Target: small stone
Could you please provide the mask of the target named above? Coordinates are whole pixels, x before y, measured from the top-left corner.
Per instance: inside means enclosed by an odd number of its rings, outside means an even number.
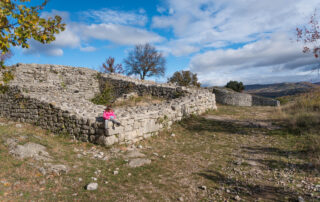
[[[46,175],[46,173],[47,173],[45,168],[41,167],[40,166],[39,170],[42,175]]]
[[[133,174],[129,173],[128,172],[128,176],[131,176]]]
[[[180,201],[184,201],[184,198],[183,197],[179,197],[178,200]]]
[[[199,188],[203,190],[206,190],[208,188],[205,186],[200,186]]]
[[[151,162],[151,160],[147,159],[138,158],[136,159],[132,159],[129,163],[129,167],[133,168],[143,166],[143,165],[150,164]]]
[[[90,184],[86,185],[86,190],[91,190],[89,191],[96,190],[98,187],[98,183],[88,183]]]
[[[46,182],[47,181],[43,180],[38,183],[41,185],[42,185],[46,183]]]
[[[77,196],[79,194],[77,193],[73,193],[72,196]]]
[[[242,200],[241,199],[238,195],[236,197],[235,195],[235,200],[238,201]]]
[[[78,178],[78,180],[80,183],[83,179],[82,178]]]
[[[141,149],[144,147],[141,145],[139,145],[138,148]]]
[[[157,153],[153,153],[153,155],[158,156],[160,155]]]
[[[228,189],[225,190],[227,191],[225,192],[230,193],[230,190]]]
[[[77,158],[81,158],[83,156],[81,154],[77,154]]]
[[[22,128],[22,124],[16,124],[15,127],[20,128]]]
[[[113,172],[114,175],[118,175],[119,173],[120,172],[116,170],[114,171]]]
[[[97,178],[93,177],[90,178],[94,181],[97,181]]]
[[[305,200],[300,196],[299,195],[298,200],[300,202],[305,202]]]
[[[175,137],[175,134],[173,133],[172,132],[171,137]]]
[[[106,181],[103,183],[107,184],[110,182]]]

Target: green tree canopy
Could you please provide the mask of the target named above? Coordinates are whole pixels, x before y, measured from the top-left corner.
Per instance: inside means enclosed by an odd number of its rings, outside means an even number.
[[[242,92],[245,88],[242,82],[234,81],[229,81],[226,85],[226,86],[224,87],[229,88],[233,90],[238,92]]]
[[[180,86],[195,86],[200,87],[201,84],[198,81],[197,74],[193,73],[189,71],[178,71],[174,73],[172,77],[168,78],[168,82],[173,83],[175,83]]]
[[[29,44],[28,39],[32,38],[42,43],[49,43],[55,40],[55,34],[59,33],[65,29],[65,24],[62,23],[62,18],[59,16],[50,17],[46,19],[39,16],[41,11],[48,2],[48,0],[44,0],[42,4],[38,6],[28,6],[29,0],[0,0],[0,50],[2,55],[8,53],[11,46],[21,46],[24,48],[29,48]]]

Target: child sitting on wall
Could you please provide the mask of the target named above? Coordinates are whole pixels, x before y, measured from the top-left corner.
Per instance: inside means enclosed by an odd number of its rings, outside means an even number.
[[[108,127],[108,123],[110,120],[113,124],[112,128],[115,129],[114,126],[115,123],[118,126],[122,125],[120,124],[121,123],[115,120],[116,118],[116,117],[111,107],[112,106],[109,106],[107,105],[105,110],[103,114],[103,117],[105,121],[105,129],[109,129]]]

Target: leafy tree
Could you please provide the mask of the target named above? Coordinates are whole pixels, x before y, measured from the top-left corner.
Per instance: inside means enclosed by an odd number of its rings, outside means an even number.
[[[134,49],[135,50],[130,51],[128,56],[124,61],[126,68],[127,75],[139,75],[141,80],[145,80],[145,77],[156,76],[164,76],[165,70],[165,65],[166,61],[162,54],[157,51],[154,47],[147,43],[148,44],[140,45],[136,45]]]
[[[124,72],[123,67],[122,69],[122,64],[118,64],[116,65],[114,64],[115,60],[113,57],[109,57],[106,61],[106,62],[102,64],[102,72],[105,73],[112,73],[123,74]]]
[[[22,48],[29,48],[29,43],[28,39],[32,38],[42,43],[49,43],[55,40],[55,34],[59,33],[65,29],[65,24],[61,23],[62,18],[60,16],[50,17],[47,19],[39,17],[39,12],[45,7],[49,0],[45,0],[42,4],[38,6],[27,6],[27,2],[30,2],[30,0],[0,0],[0,50],[2,55],[6,54],[11,46],[22,46]]]
[[[224,87],[229,88],[233,90],[238,92],[242,92],[245,88],[242,82],[234,81],[229,81],[226,85],[226,86]]]
[[[45,0],[42,4],[38,6],[27,6],[27,3],[31,0],[1,0],[0,3],[0,69],[3,70],[6,68],[4,64],[6,59],[10,56],[10,50],[9,52],[11,46],[20,46],[23,48],[29,48],[29,43],[28,39],[32,38],[42,43],[49,43],[55,40],[55,34],[59,33],[65,29],[65,24],[61,23],[62,19],[60,16],[56,16],[53,18],[49,17],[48,19],[42,18],[39,16],[39,12],[45,7],[49,0]],[[0,83],[1,92],[6,86],[2,84],[6,84],[13,79],[13,74],[9,71],[5,71],[2,75],[2,82],[4,83]]]
[[[174,73],[172,77],[168,78],[168,82],[173,83],[175,83],[180,86],[195,86],[200,87],[201,84],[198,81],[197,74],[193,73],[189,71],[178,71]]]

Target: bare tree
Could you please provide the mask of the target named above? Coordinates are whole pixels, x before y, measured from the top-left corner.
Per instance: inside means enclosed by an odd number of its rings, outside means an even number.
[[[114,64],[115,60],[113,57],[109,57],[106,61],[107,62],[103,63],[101,68],[103,73],[112,73],[123,74],[124,72],[123,67],[122,69],[122,64],[116,64],[116,65]]]
[[[126,68],[127,75],[139,75],[141,80],[145,80],[145,77],[156,76],[164,76],[165,72],[165,65],[166,61],[162,54],[157,51],[153,45],[152,47],[149,43],[142,45],[136,45],[134,49],[135,50],[130,51],[128,56],[124,61]]]

